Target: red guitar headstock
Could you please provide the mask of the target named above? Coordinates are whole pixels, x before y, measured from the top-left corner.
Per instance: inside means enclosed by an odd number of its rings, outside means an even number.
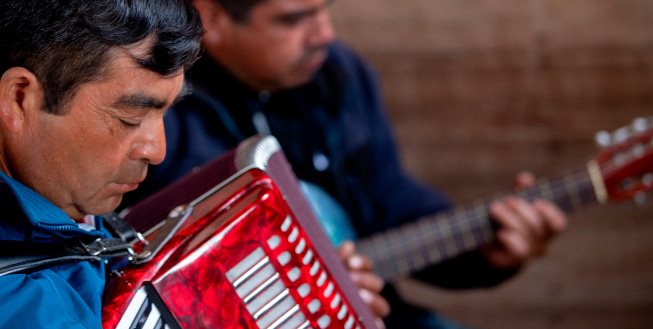
[[[647,193],[653,190],[653,117],[635,119],[631,125],[618,129],[611,133],[603,131],[596,134],[597,143],[604,149],[587,165],[590,173],[599,201],[604,202],[608,200],[620,201],[630,199],[640,202],[644,201]]]

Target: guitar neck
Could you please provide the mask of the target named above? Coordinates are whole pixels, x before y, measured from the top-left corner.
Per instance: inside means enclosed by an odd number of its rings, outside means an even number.
[[[489,201],[480,200],[471,206],[461,207],[418,220],[357,241],[357,251],[370,258],[375,265],[375,271],[385,280],[391,282],[466,252],[474,250],[494,240],[494,229],[488,213]],[[534,187],[510,193],[526,200],[547,199],[566,211],[570,211],[597,200],[588,170],[583,170],[567,176],[548,179]],[[501,195],[494,198],[499,199]]]

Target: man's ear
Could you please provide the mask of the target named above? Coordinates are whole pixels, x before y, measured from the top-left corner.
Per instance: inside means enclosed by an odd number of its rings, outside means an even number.
[[[11,132],[16,132],[23,128],[26,118],[35,111],[41,111],[43,96],[43,90],[35,75],[27,69],[20,67],[13,67],[4,72],[0,78],[0,122]]]
[[[218,2],[214,0],[194,0],[193,4],[200,15],[204,31],[202,42],[206,45],[210,46],[219,44],[225,27],[232,22],[232,18]]]

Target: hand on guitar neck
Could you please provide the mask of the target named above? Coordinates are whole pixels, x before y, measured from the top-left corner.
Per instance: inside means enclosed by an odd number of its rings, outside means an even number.
[[[647,194],[653,190],[653,117],[635,119],[631,125],[620,128],[612,133],[604,132],[597,133],[597,141],[602,150],[582,168],[565,175],[542,180],[535,183],[531,174],[521,174],[517,176],[518,189],[503,197],[496,197],[494,201],[480,200],[472,204],[418,219],[412,222],[356,240],[357,251],[371,258],[375,265],[374,271],[389,282],[414,274],[429,267],[473,250],[482,249],[488,262],[499,268],[517,268],[523,263],[544,253],[552,237],[564,228],[567,221],[561,210],[568,212],[596,202],[603,204],[609,201],[622,201],[633,200],[637,203],[645,202]]]
[[[563,211],[552,202],[543,200],[536,200],[529,202],[515,196],[508,196],[490,204],[488,211],[492,219],[497,225],[496,240],[480,249],[488,263],[498,268],[517,268],[529,261],[544,254],[553,238],[567,226],[567,218]],[[536,185],[535,177],[528,172],[520,172],[515,179],[515,188],[520,189],[530,188]]]

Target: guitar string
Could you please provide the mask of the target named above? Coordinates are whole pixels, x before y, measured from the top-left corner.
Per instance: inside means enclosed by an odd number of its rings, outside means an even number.
[[[382,243],[388,252],[383,253],[378,250],[374,250],[377,267],[382,268],[387,272],[389,267],[392,273],[409,272],[426,266],[414,266],[414,262],[410,262],[409,269],[399,269],[396,263],[391,260],[402,259],[409,255],[414,257],[416,252],[422,255],[423,263],[433,263],[455,255],[462,251],[454,240],[460,237],[464,242],[464,237],[490,226],[487,213],[486,203],[483,203],[481,212],[486,214],[482,217],[466,215],[471,211],[475,213],[480,212],[473,210],[480,206],[459,208],[445,215],[441,214],[424,218],[417,223],[430,222],[430,226],[435,226],[432,232],[437,232],[441,235],[440,240],[427,248],[440,248],[447,243],[453,245],[455,249],[453,253],[444,248],[446,254],[439,253],[441,257],[434,259],[424,258],[424,240],[416,236],[408,238],[396,229],[388,230],[387,235],[396,237],[392,239],[386,239],[380,234],[369,238],[386,240]],[[533,188],[521,192],[541,191],[543,185],[549,185],[554,195],[561,195],[560,190],[564,190],[568,195],[568,184],[561,179],[545,181]],[[580,186],[589,184],[589,179],[584,171],[573,175],[575,184]],[[472,248],[476,248],[490,241],[479,241],[475,236]],[[442,235],[442,221],[447,221],[448,234]],[[409,223],[402,229],[410,231],[418,228],[405,229],[409,226],[416,223]],[[452,222],[450,217],[461,217],[462,213],[462,219]],[[365,245],[360,245],[359,250],[365,249]],[[469,227],[463,231],[460,227]],[[396,252],[399,248],[403,252]],[[479,220],[484,221],[479,224]],[[374,243],[378,247],[378,243]]]
[[[457,217],[461,213],[473,211],[473,209],[480,206],[471,207],[457,208],[452,211],[445,213],[447,215],[439,214],[422,218],[417,221],[427,221],[435,219],[442,220],[446,217]],[[463,219],[453,222],[452,225],[447,225],[451,227],[452,231],[456,231],[460,226],[469,225],[469,218],[472,218],[472,216],[463,216]],[[563,182],[563,186],[556,186],[552,188],[553,193],[557,195],[561,195],[560,190],[568,191]],[[583,179],[582,181],[576,180],[578,182],[576,185],[584,184],[589,186],[589,179]],[[388,234],[389,234],[397,228],[386,231],[386,234],[382,233],[378,235],[382,238],[382,236]],[[410,223],[405,225],[407,226],[414,223]],[[487,205],[486,201],[483,205]],[[415,240],[414,238],[408,240]],[[375,237],[374,234],[371,238]],[[442,218],[435,218],[440,217]]]
[[[453,256],[465,250],[459,249],[455,241],[457,237],[465,243],[465,237],[485,227],[489,227],[489,215],[487,215],[487,209],[484,205],[481,212],[486,214],[480,218],[476,216],[466,216],[471,207],[466,207],[449,213],[438,220],[431,217],[417,221],[421,223],[429,221],[430,226],[437,226],[433,231],[441,234],[441,240],[426,248],[440,248],[444,243],[445,255],[438,251],[439,257],[435,261],[440,261],[445,258]],[[513,193],[519,196],[524,195],[527,199],[531,198],[530,193],[536,193],[541,196],[545,192],[541,191],[546,186],[550,191],[553,197],[545,198],[560,204],[559,196],[565,196],[568,202],[567,206],[570,210],[577,207],[569,190],[569,184],[566,180],[572,178],[574,185],[574,190],[578,195],[581,205],[595,200],[596,196],[592,195],[590,200],[584,200],[583,195],[593,194],[593,190],[589,176],[585,170],[569,176],[557,177],[543,181],[535,187]],[[422,255],[423,263],[433,262],[432,257],[424,258],[424,239],[412,234],[414,238],[406,237],[406,233],[397,231],[393,232],[398,242],[394,244],[390,241],[384,241],[389,252],[380,254],[386,256],[376,258],[383,267],[392,267],[394,272],[401,272],[391,258],[399,258],[400,254],[406,256],[410,255],[415,256],[415,252]],[[612,174],[617,170],[624,167],[623,164],[618,164],[616,159],[609,159],[599,165],[604,177]],[[446,221],[449,233],[443,237],[438,221]],[[454,253],[447,252],[445,239],[452,243],[456,249]],[[412,271],[426,266],[415,266],[412,260],[408,266]],[[475,248],[488,241],[479,241],[473,236]],[[462,212],[463,218],[452,223],[451,217],[458,217]],[[415,231],[416,228],[406,229],[411,224],[403,226],[402,231]],[[384,239],[382,234],[372,238]],[[391,252],[398,249],[397,243],[402,252]],[[374,250],[374,254],[379,255],[379,250]],[[564,193],[560,193],[560,189],[565,189]],[[468,229],[460,229],[466,225]],[[471,250],[467,245],[464,249]],[[480,224],[478,220],[484,220]],[[430,249],[426,251],[430,255]],[[578,189],[583,186],[587,188]],[[472,225],[473,220],[476,224]],[[626,156],[630,156],[629,152]]]

